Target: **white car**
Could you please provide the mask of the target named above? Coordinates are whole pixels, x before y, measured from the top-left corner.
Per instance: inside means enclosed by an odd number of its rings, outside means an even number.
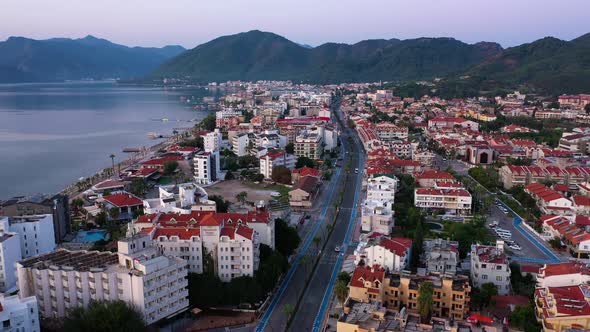
[[[519,251],[522,249],[518,244],[514,243],[515,244],[512,244],[508,247],[511,249]]]
[[[340,246],[336,246],[334,250],[336,252],[340,252],[341,250]]]

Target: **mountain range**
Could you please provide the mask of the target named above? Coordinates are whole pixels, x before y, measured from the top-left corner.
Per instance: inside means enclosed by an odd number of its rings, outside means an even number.
[[[366,40],[354,44],[326,43],[315,47],[296,43],[273,33],[254,30],[220,37],[189,50],[176,46],[157,48],[128,47],[90,36],[80,39],[62,39],[34,40],[14,36],[0,43],[0,82],[54,81],[87,78],[111,78],[134,79],[138,82],[161,82],[161,78],[179,78],[200,83],[231,80],[288,80],[315,83],[365,82],[387,81],[398,83],[442,77],[448,82],[447,91],[463,86],[475,91],[479,89],[511,88],[523,85],[549,93],[590,92],[590,33],[570,41],[548,37],[526,44],[504,49],[498,43],[484,42],[469,44],[451,38],[383,39]]]
[[[0,43],[0,83],[9,83],[51,81],[77,80],[82,79],[128,78],[140,77],[149,73],[154,70],[165,61],[185,51],[182,46],[168,46],[161,48],[129,47],[113,43],[107,40],[90,36],[78,39],[55,38],[44,40],[37,40],[20,37],[11,37]]]

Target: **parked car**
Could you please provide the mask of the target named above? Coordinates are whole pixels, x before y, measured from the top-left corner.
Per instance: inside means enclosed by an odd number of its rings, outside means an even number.
[[[341,250],[340,246],[336,246],[334,250],[336,252],[340,252]]]
[[[514,243],[514,244],[509,245],[509,248],[515,250],[520,251],[522,249],[518,244]]]

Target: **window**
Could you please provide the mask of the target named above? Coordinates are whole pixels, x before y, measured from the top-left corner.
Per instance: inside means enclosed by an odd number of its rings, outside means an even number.
[[[496,279],[496,281],[502,281],[502,276],[497,276]]]
[[[483,273],[482,278],[483,280],[487,280],[488,278],[488,276],[484,274]]]

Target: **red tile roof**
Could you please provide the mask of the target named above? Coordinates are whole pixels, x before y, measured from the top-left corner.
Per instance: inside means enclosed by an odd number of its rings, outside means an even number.
[[[398,256],[405,256],[408,251],[411,247],[412,243],[412,239],[399,237],[389,239],[388,237],[383,237],[380,242],[380,245]]]
[[[153,238],[156,239],[163,236],[169,239],[174,236],[178,237],[181,240],[190,240],[194,236],[200,237],[200,228],[174,228],[170,227],[162,228],[158,227],[154,233]]]
[[[590,270],[585,264],[574,262],[566,262],[568,263],[548,264],[540,269],[540,273],[544,273],[545,277],[550,276],[573,274],[582,273],[580,274],[590,275]]]
[[[298,174],[302,177],[307,176],[319,177],[321,173],[319,170],[315,169],[306,166],[301,168],[295,169],[292,172],[292,174]]]
[[[139,198],[129,193],[117,193],[112,195],[103,196],[103,199],[108,202],[112,205],[118,207],[143,206],[143,201]]]
[[[371,281],[369,282],[379,281],[382,285],[385,274],[385,270],[377,265],[373,267],[365,266],[358,267],[354,270],[353,275],[351,279],[350,285],[354,287],[365,287],[364,282]]]

